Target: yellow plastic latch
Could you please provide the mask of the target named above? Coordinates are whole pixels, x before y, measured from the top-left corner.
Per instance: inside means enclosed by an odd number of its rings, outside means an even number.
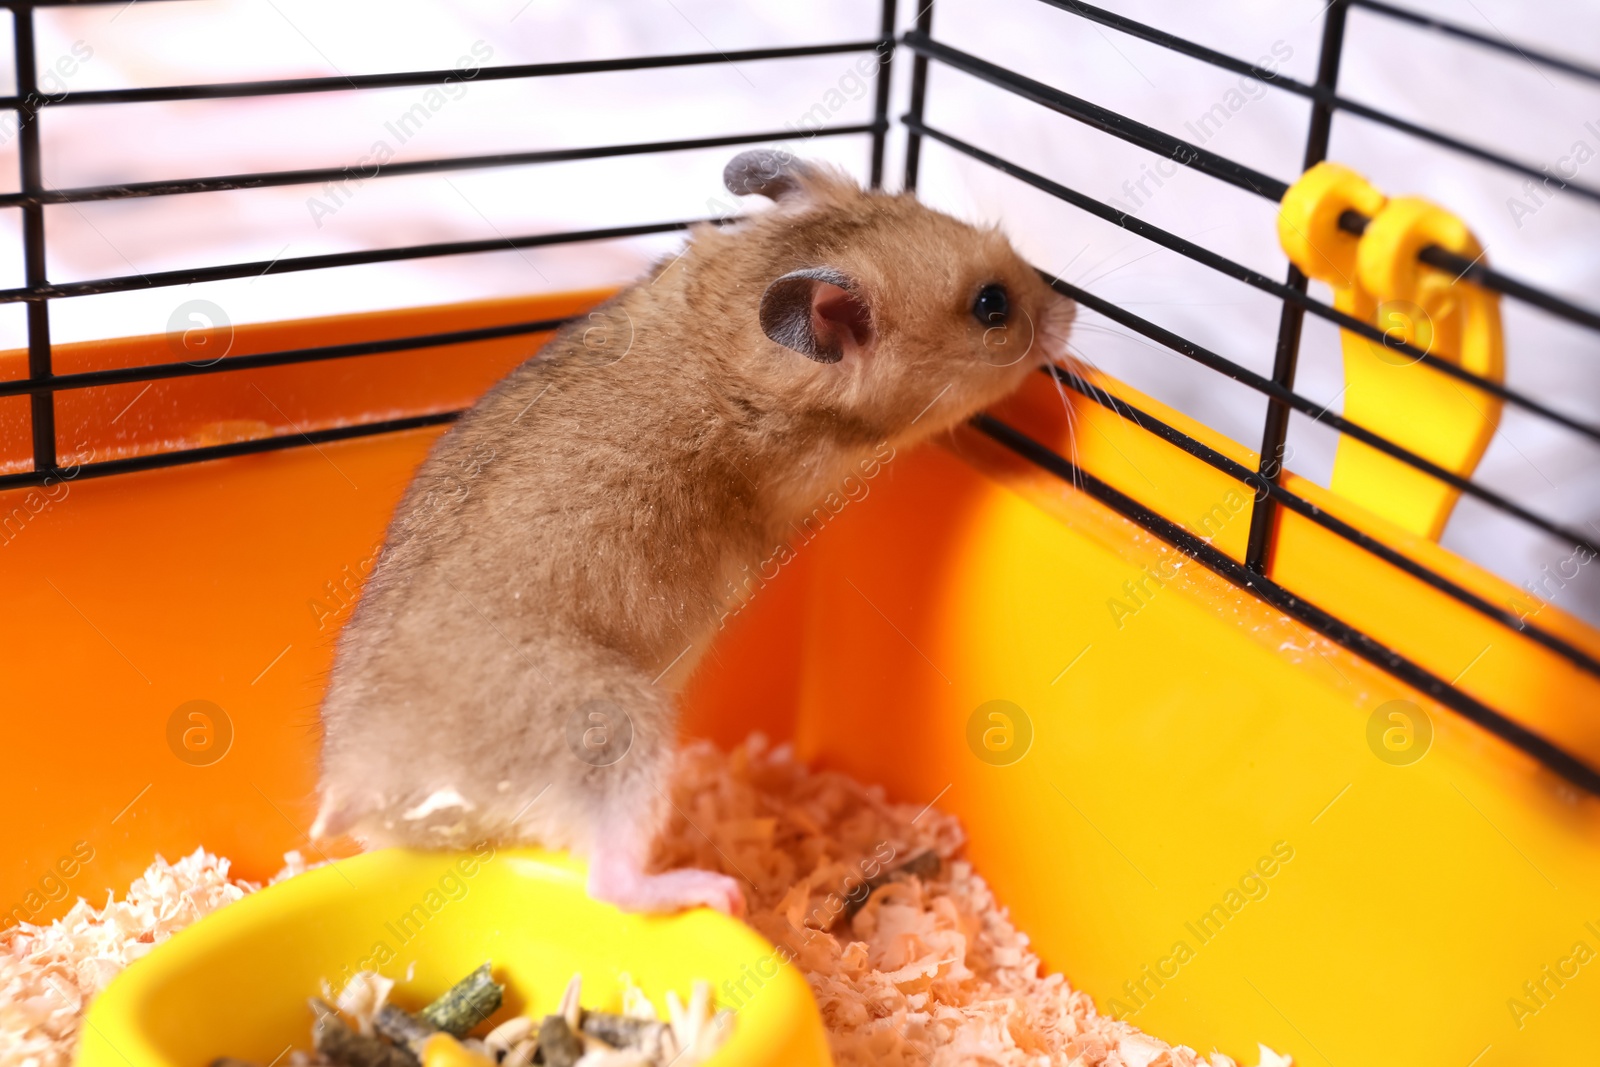
[[[1283,249],[1305,274],[1333,286],[1335,308],[1379,327],[1386,335],[1497,383],[1504,379],[1503,343],[1497,296],[1418,260],[1418,253],[1430,244],[1478,262],[1484,251],[1462,222],[1438,207],[1415,197],[1388,200],[1354,170],[1326,161],[1306,171],[1281,201],[1277,230]],[[1502,405],[1497,397],[1424,364],[1398,347],[1373,341],[1341,330],[1346,382],[1342,408],[1347,419],[1464,478],[1474,470],[1498,426]],[[1438,540],[1460,491],[1347,435],[1339,440],[1330,488],[1422,537]],[[1360,238],[1339,228],[1339,218],[1350,210],[1371,220]]]

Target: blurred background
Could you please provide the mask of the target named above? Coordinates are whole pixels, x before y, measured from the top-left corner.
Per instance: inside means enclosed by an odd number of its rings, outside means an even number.
[[[788,130],[794,149],[867,176],[868,137],[807,138],[807,125],[870,122],[873,90],[855,54],[499,82],[464,77],[448,86],[46,110],[39,120],[49,189],[465,155]],[[39,9],[37,54],[41,89],[52,97],[116,88],[487,66],[861,40],[878,33],[877,4],[828,0],[801,5],[749,0],[394,0],[380,5],[284,0],[186,0]],[[737,209],[719,179],[736,147],[657,155],[58,206],[46,209],[50,280],[71,281],[442,241],[485,239],[723,215]],[[936,38],[1288,181],[1301,169],[1308,103],[1028,0],[940,0],[933,19]],[[204,298],[235,324],[624,283],[682,242],[672,235],[437,258],[56,300],[50,305],[55,343],[166,331],[179,305]],[[1257,371],[1270,374],[1279,316],[1278,302],[933,143],[924,143],[920,190],[926,201],[972,221],[999,223],[1034,262]],[[1542,168],[1587,148],[1577,181],[1600,185],[1599,85],[1354,9],[1340,76],[1341,94]],[[1155,156],[936,64],[929,79],[930,124],[1280,279],[1285,269],[1270,202],[1188,170],[1139,187]],[[1496,268],[1590,307],[1600,306],[1600,204],[1569,192],[1530,196],[1522,177],[1341,112],[1334,120],[1329,158],[1353,166],[1389,195],[1421,194],[1466,219]],[[1106,0],[1106,8],[1308,82],[1315,74],[1323,0],[1216,0],[1202,5]],[[1600,448],[1509,408],[1477,477],[1532,509],[1600,536]],[[1086,313],[1075,342],[1083,358],[1255,449],[1265,406],[1258,394]],[[1600,563],[1551,584],[1574,549],[1464,498],[1443,539],[1448,547],[1600,624]],[[1507,299],[1503,301],[1509,383],[1588,423],[1600,422],[1600,353],[1581,329]],[[1509,0],[1407,1],[1409,7],[1545,51],[1583,59],[1600,39],[1600,5]],[[1339,412],[1343,377],[1336,329],[1308,316],[1297,387]],[[1313,419],[1291,420],[1289,467],[1326,485],[1337,436]],[[18,211],[0,212],[0,288],[23,284]],[[0,130],[0,191],[16,191],[16,119]],[[26,345],[23,304],[0,304],[0,348]],[[906,110],[911,56],[894,61],[892,117]],[[905,137],[891,136],[885,184],[899,187]],[[0,408],[0,420],[26,419],[19,401]],[[901,4],[901,30],[916,10]]]

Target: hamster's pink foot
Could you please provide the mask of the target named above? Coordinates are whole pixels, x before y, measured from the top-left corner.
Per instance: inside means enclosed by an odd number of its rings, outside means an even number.
[[[614,904],[625,911],[653,913],[670,912],[703,905],[736,917],[744,915],[745,905],[741,889],[734,879],[712,871],[693,869],[676,870],[650,875],[624,864],[606,861],[598,856],[591,866],[588,882],[589,894],[596,899]]]

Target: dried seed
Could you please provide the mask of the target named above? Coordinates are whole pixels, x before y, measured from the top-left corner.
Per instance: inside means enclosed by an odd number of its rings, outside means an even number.
[[[586,1010],[582,1013],[581,1031],[617,1048],[641,1049],[648,1052],[660,1047],[663,1033],[668,1029],[666,1024],[656,1019],[645,1019],[604,1012]]]
[[[546,1067],[572,1067],[584,1053],[583,1045],[562,1015],[548,1015],[542,1021],[539,1028],[538,1043]]]
[[[826,926],[830,930],[840,922],[848,922],[865,904],[875,890],[888,883],[912,876],[926,879],[937,875],[942,867],[938,853],[930,849],[915,853],[903,863],[882,871],[876,876],[865,881],[845,899],[843,907]]]
[[[432,1034],[439,1031],[436,1027],[391,1004],[386,1004],[373,1016],[373,1029],[381,1036],[398,1045],[410,1047],[414,1050]]]
[[[387,1044],[375,1037],[363,1035],[349,1028],[326,1002],[314,998],[309,1002],[318,1016],[312,1028],[313,1046],[325,1057],[341,1067],[418,1067],[421,1060],[407,1048]]]

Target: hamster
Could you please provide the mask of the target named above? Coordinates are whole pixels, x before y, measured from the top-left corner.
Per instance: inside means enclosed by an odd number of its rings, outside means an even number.
[[[863,190],[840,170],[767,149],[740,153],[723,172],[728,190],[774,202],[728,226],[695,226],[681,255],[658,262],[644,278],[558,333],[542,350],[499,382],[435,444],[398,506],[377,565],[340,640],[322,708],[321,803],[313,837],[351,833],[366,846],[467,847],[484,840],[568,849],[588,859],[589,894],[630,911],[668,911],[701,904],[740,914],[741,886],[722,874],[694,869],[647,873],[652,844],[671,812],[668,790],[677,738],[674,699],[738,594],[740,577],[790,537],[791,527],[886,443],[897,450],[950,429],[1011,392],[1046,361],[1064,362],[1074,305],[1048,287],[996,229],[977,229],[901,195]]]

